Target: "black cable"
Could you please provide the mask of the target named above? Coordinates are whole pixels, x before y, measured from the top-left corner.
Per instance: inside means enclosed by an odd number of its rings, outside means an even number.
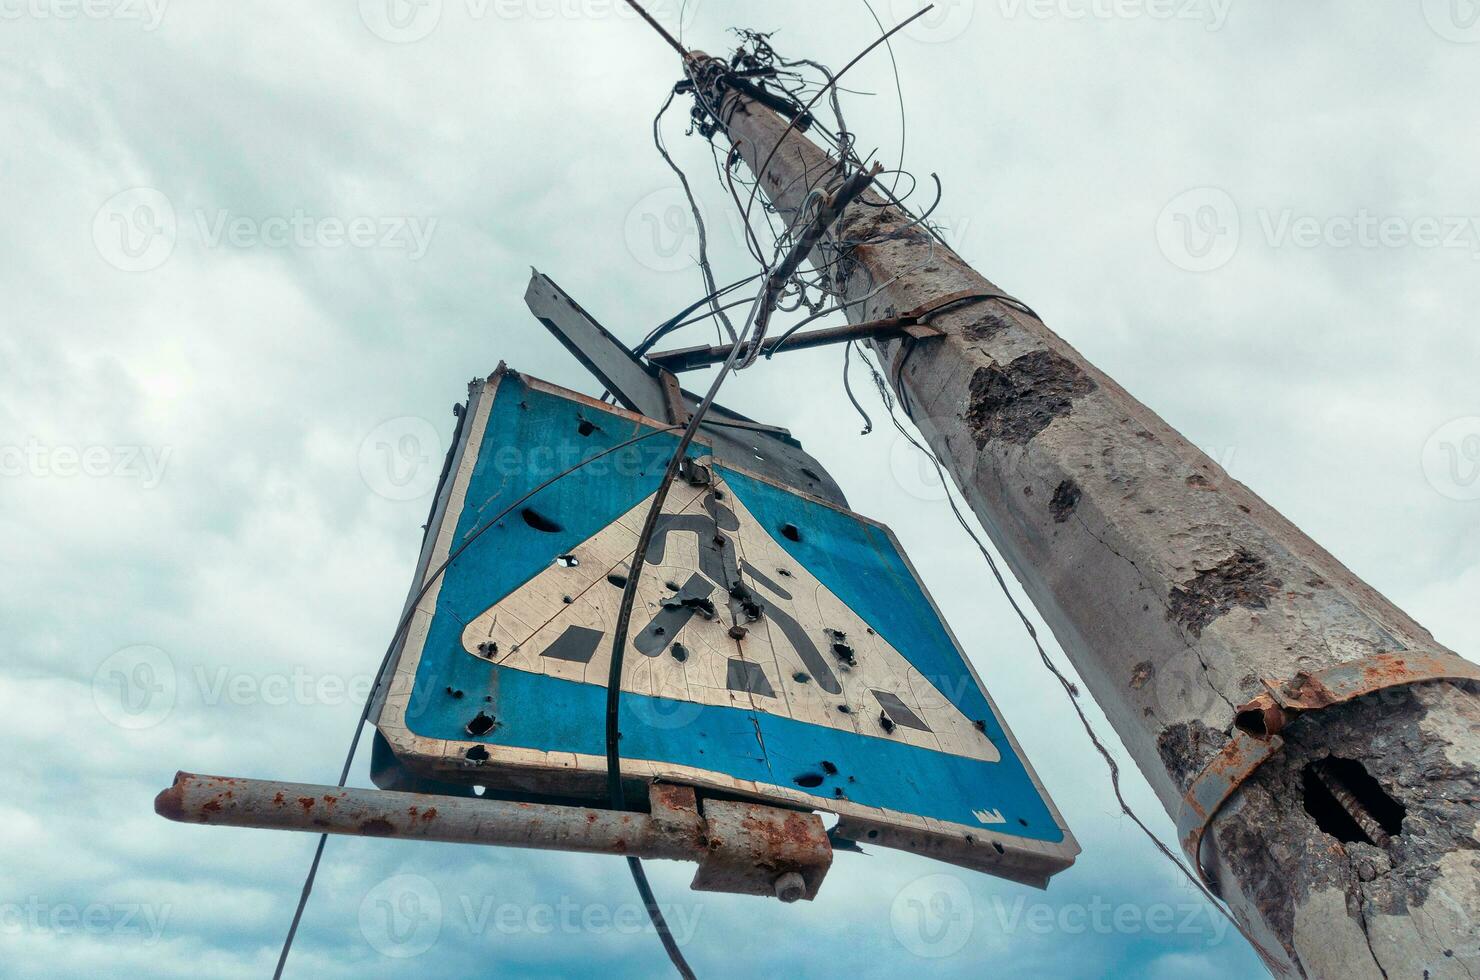
[[[705,304],[732,290],[762,277],[766,273],[760,272],[736,281],[704,296],[683,309],[649,333],[633,350],[634,355],[640,357],[648,351],[657,341],[680,325],[680,321]]]
[[[428,577],[400,621],[376,671],[375,679],[358,719],[337,785],[345,786],[362,732],[390,661],[422,599],[450,564],[487,530],[496,525],[527,500],[577,470],[609,454],[659,434],[674,430],[679,426],[668,426],[649,431],[611,447],[575,464],[532,489],[495,516],[475,529]],[[328,835],[321,834],[287,935],[283,944],[274,974],[274,980],[280,980],[318,871]]]
[[[707,289],[712,297],[718,291],[707,255],[707,236],[706,227],[686,175],[672,159],[662,141],[660,124],[662,117],[673,101],[676,92],[670,91],[665,101],[654,118],[652,127],[654,143],[660,155],[680,181],[691,209],[698,237],[698,263]],[[733,343],[737,338],[733,326],[716,304],[715,315]],[[646,13],[637,8],[645,17]]]
[[[859,415],[863,418],[865,424],[860,434],[865,436],[870,434],[873,429],[872,420],[857,398],[852,390],[850,380],[850,356],[855,342],[850,340],[845,346],[845,354],[843,370],[843,383],[846,395]]]
[[[923,8],[904,20],[872,42],[835,74],[811,100],[802,107],[806,111],[810,111],[823,94],[835,86],[840,78],[879,45],[933,8],[933,4],[928,4]],[[759,176],[765,173],[770,163],[792,130],[796,128],[796,120],[793,119],[779,137],[762,164],[757,170],[757,189],[759,185]],[[749,213],[756,196],[756,190],[753,189],[744,213],[745,220],[749,221]]]

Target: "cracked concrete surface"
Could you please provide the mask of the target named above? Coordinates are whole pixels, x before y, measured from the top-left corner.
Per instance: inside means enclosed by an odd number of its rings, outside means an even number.
[[[1261,683],[1389,652],[1446,652],[1422,628],[1037,320],[998,302],[954,306],[930,321],[947,335],[927,342],[893,341],[874,345],[896,390],[1166,807],[1174,815],[1187,785],[1230,737],[1235,707],[1264,690]],[[1281,976],[1474,977],[1480,970],[1475,822],[1480,791],[1480,712],[1475,691],[1443,682],[1378,694],[1304,716],[1286,732],[1287,748],[1258,770],[1213,823],[1211,851],[1233,911]],[[855,206],[845,217],[838,238],[857,243],[834,271],[852,322],[883,318],[958,291],[1001,292],[943,245],[920,233],[892,208]],[[1410,814],[1390,851],[1340,841],[1320,830],[1305,809],[1295,776],[1314,753],[1338,751],[1343,758],[1360,759]],[[791,132],[760,181],[780,216],[792,221],[808,191],[836,179],[837,167],[818,146]],[[784,120],[729,96],[724,112],[742,158],[754,171],[783,136]]]

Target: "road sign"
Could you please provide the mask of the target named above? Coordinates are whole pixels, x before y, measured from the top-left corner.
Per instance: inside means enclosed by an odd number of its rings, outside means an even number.
[[[1078,848],[890,531],[880,524],[717,456],[701,438],[689,450],[693,463],[670,492],[642,575],[622,677],[622,773],[628,779],[663,779],[719,794],[838,814],[835,838],[920,851],[943,860],[1037,885],[1072,862]],[[378,710],[377,727],[400,762],[422,777],[535,796],[597,798],[604,788],[604,704],[615,617],[644,515],[678,438],[661,432],[562,476],[480,534],[435,580],[417,606]],[[665,423],[502,369],[473,385],[423,550],[412,599],[438,567],[492,518],[554,475]]]

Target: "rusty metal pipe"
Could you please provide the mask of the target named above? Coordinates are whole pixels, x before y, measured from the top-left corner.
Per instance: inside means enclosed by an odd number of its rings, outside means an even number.
[[[785,902],[814,898],[831,864],[833,850],[818,815],[734,800],[707,800],[702,816],[693,787],[656,783],[649,786],[650,813],[644,813],[204,775],[178,772],[172,786],[155,797],[156,813],[177,822],[226,826],[424,840],[693,861],[699,865],[692,887],[696,890],[777,897]]]
[[[671,809],[662,815],[375,790],[205,775],[179,772],[172,786],[156,796],[155,812],[177,822],[363,836],[388,837],[633,856],[658,859],[699,860],[709,853],[703,823],[696,810]]]

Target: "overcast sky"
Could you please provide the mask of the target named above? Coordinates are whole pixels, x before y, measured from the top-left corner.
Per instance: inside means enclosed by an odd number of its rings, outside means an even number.
[[[651,119],[678,67],[652,32],[609,0],[332,0],[310,3],[133,0],[0,0],[0,173],[6,223],[0,259],[0,623],[0,976],[269,976],[314,840],[309,836],[170,825],[150,805],[176,769],[330,783],[410,579],[433,480],[417,456],[439,462],[467,381],[499,363],[594,394],[598,388],[522,306],[530,265],[540,267],[629,342],[699,294],[693,238],[650,137]],[[1475,653],[1480,582],[1480,330],[1480,176],[1474,94],[1480,81],[1480,8],[1471,0],[1355,4],[1326,0],[949,0],[895,43],[907,113],[906,166],[945,185],[937,216],[960,253],[1457,651]],[[649,872],[701,976],[1239,977],[1260,975],[1256,959],[1116,810],[1102,766],[918,460],[886,427],[865,438],[841,390],[839,349],[781,357],[735,379],[723,398],[732,408],[791,428],[838,478],[856,509],[894,526],[1085,851],[1044,893],[890,851],[840,856],[817,902],[796,905],[688,892],[689,868],[652,862]],[[667,967],[617,860],[371,840],[333,839],[288,971],[289,977],[662,975]],[[684,40],[715,53],[730,48],[730,25],[773,30],[782,52],[842,65],[877,34],[863,3],[697,2],[684,15]],[[888,57],[881,49],[850,74],[847,116],[863,147],[894,161],[902,138]],[[701,190],[722,282],[752,271],[701,141],[684,135],[680,110],[667,138]],[[1173,827],[1123,754],[1129,798],[1169,841]],[[915,0],[875,0],[886,23],[915,10]],[[389,469],[378,445],[417,449]],[[653,0],[654,11],[676,27],[677,2]],[[916,914],[944,894],[951,917]]]

